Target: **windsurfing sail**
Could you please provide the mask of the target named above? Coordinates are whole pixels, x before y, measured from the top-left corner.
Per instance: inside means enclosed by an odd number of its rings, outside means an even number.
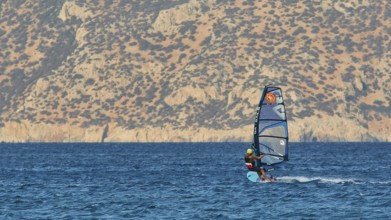
[[[257,156],[263,154],[267,155],[257,161],[257,166],[265,165],[273,165],[281,163],[288,160],[288,128],[285,107],[281,88],[266,86],[263,91],[256,114],[256,119],[254,125],[254,138],[253,147]]]

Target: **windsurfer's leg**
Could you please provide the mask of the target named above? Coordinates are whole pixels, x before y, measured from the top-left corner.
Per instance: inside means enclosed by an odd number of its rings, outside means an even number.
[[[258,176],[259,176],[260,182],[263,182],[262,174],[259,172],[257,172]]]
[[[264,177],[266,181],[270,182],[270,180],[266,174],[265,170],[263,169],[261,169],[261,172]]]

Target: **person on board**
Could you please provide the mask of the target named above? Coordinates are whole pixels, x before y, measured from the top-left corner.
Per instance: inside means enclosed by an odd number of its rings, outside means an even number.
[[[246,163],[245,163],[248,170],[252,171],[257,172],[258,175],[260,179],[260,182],[263,182],[265,179],[267,182],[271,182],[267,175],[265,170],[262,166],[260,167],[255,166],[255,160],[263,158],[265,155],[256,156],[254,155],[253,154],[254,151],[252,149],[248,149],[244,158]]]

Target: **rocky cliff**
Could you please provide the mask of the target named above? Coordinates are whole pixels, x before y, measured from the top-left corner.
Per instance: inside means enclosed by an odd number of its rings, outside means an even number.
[[[45,141],[50,142],[114,142],[217,141],[251,141],[253,120],[258,100],[265,85],[280,86],[284,91],[291,141],[391,141],[391,136],[391,43],[390,39],[391,5],[389,1],[352,0],[348,1],[322,0],[305,1],[289,0],[278,1],[216,0],[110,0],[102,1],[74,0],[38,1],[28,0],[7,0],[0,3],[0,141],[9,142]]]

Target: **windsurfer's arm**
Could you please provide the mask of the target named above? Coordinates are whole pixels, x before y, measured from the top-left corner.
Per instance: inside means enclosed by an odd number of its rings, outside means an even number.
[[[260,155],[258,156],[250,156],[255,159],[260,159],[264,157],[266,155]]]

